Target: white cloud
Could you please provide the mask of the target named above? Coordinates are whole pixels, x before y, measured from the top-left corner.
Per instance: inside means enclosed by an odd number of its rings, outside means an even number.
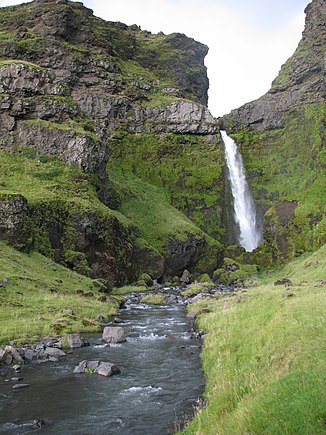
[[[244,11],[243,4],[239,5],[242,0],[166,0],[84,0],[84,4],[94,10],[95,15],[111,21],[120,21],[130,25],[139,24],[143,30],[148,30],[154,33],[161,31],[165,33],[180,32],[208,45],[210,50],[205,62],[210,80],[209,107],[214,116],[220,116],[239,106],[260,96],[268,90],[272,81],[276,76],[281,66],[294,51],[300,39],[304,23],[303,5],[295,5],[284,2],[276,2],[274,7],[284,8],[284,15],[277,20],[276,9],[272,15],[270,3],[264,15],[264,2],[253,0],[247,0],[257,11],[257,17],[265,17],[266,22],[254,18]],[[0,7],[20,2],[13,0],[0,0]],[[283,16],[289,16],[292,18],[285,21]],[[259,4],[262,10],[257,10]]]
[[[141,25],[142,29],[156,33],[160,31],[167,33],[177,32],[184,33],[209,46],[210,50],[205,62],[210,80],[209,101],[209,108],[215,116],[220,116],[239,106],[260,96],[268,90],[272,81],[276,76],[281,66],[294,51],[300,39],[304,23],[304,17],[303,10],[283,26],[267,26],[266,30],[262,30],[262,25],[259,21],[255,27],[251,21],[235,7],[231,8],[226,0],[215,1],[209,0],[160,0],[155,2],[147,0],[105,0],[95,0],[87,2],[94,10],[95,14],[112,21],[118,20],[130,24],[136,23]]]

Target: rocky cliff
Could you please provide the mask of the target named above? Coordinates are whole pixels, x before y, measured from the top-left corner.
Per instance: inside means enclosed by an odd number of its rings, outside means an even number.
[[[323,215],[325,192],[324,188],[325,172],[325,59],[326,31],[325,27],[326,7],[324,0],[313,0],[306,8],[306,22],[302,38],[294,54],[282,67],[278,76],[273,82],[270,90],[264,96],[233,111],[219,120],[220,127],[226,129],[236,140],[242,151],[256,200],[266,210],[264,226],[264,243],[261,249],[265,261],[283,260],[308,250],[316,249],[325,242],[325,222]]]
[[[214,269],[220,250],[218,240],[222,237],[223,152],[216,122],[206,108],[208,81],[204,61],[208,47],[180,34],[154,35],[137,27],[105,21],[97,17],[80,3],[63,0],[35,0],[30,3],[0,9],[0,147],[3,169],[1,185],[1,235],[22,249],[36,249],[83,273],[105,278],[112,284],[133,280],[144,270],[158,278],[164,273],[172,274],[181,273],[184,268]],[[140,203],[149,210],[139,211],[136,205]],[[149,204],[147,190],[153,195]]]

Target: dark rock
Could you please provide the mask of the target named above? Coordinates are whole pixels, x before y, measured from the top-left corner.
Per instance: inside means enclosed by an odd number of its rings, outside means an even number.
[[[192,277],[189,271],[188,270],[184,270],[180,279],[180,282],[184,285],[190,284],[192,279]]]
[[[36,353],[31,350],[26,350],[24,353],[24,359],[27,360],[31,361],[36,357]]]
[[[118,343],[126,341],[124,330],[122,327],[109,327],[109,326],[104,328],[103,332],[102,337],[103,340],[109,343]]]
[[[12,367],[13,370],[18,373],[19,372],[23,369],[22,368],[20,365],[16,364]]]
[[[105,319],[103,315],[102,314],[98,314],[96,317],[96,320],[101,323],[105,322]]]
[[[33,422],[33,428],[36,429],[40,429],[44,427],[46,425],[45,420],[41,419],[34,419]]]

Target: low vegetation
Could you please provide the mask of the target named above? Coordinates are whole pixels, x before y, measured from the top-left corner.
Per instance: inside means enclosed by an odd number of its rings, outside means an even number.
[[[36,341],[42,336],[73,332],[93,332],[102,329],[96,316],[101,315],[107,319],[112,315],[116,313],[119,303],[110,298],[108,302],[103,294],[99,292],[101,286],[96,281],[78,274],[55,263],[51,260],[37,253],[25,254],[19,252],[0,241],[0,303],[1,307],[0,314],[0,344],[5,344],[14,339],[18,339],[19,342]]]
[[[326,375],[325,308],[326,246],[315,253],[303,256],[291,262],[281,270],[262,273],[254,286],[235,295],[225,295],[214,300],[202,301],[192,306],[191,310],[203,311],[204,306],[211,312],[199,316],[198,326],[206,332],[203,354],[203,367],[207,380],[206,391],[207,405],[184,430],[183,434],[258,434],[325,434],[326,402],[325,388]],[[277,281],[285,283],[280,285],[274,285]]]

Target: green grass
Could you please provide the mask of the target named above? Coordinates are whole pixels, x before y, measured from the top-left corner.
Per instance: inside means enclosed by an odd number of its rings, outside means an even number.
[[[325,288],[320,282],[326,275],[326,248],[324,247],[314,254],[307,255],[288,264],[284,269],[263,274],[259,281],[259,285],[241,293],[241,303],[237,302],[239,296],[231,295],[196,304],[190,309],[194,310],[205,307],[212,311],[199,317],[199,328],[206,330],[203,354],[203,367],[207,380],[206,391],[207,405],[184,430],[183,434],[211,434],[236,435],[249,434],[292,435],[325,434],[326,402],[325,386],[326,373],[325,311],[326,307]],[[293,284],[290,289],[273,285],[274,281],[285,277],[291,278]],[[283,296],[284,291],[293,292],[296,296],[288,297]]]
[[[160,305],[164,304],[164,298],[163,294],[159,293],[154,293],[156,294],[150,294],[143,297],[140,302],[145,304],[156,305]]]
[[[169,239],[174,238],[184,241],[191,233],[199,237],[203,235],[202,231],[193,224],[187,217],[170,205],[168,198],[164,190],[154,186],[129,173],[122,172],[115,170],[111,175],[111,180],[118,191],[122,193],[123,197],[122,206],[120,211],[140,228],[141,236],[148,241],[148,243],[162,253],[165,252],[164,248]]]
[[[131,285],[126,285],[128,286],[118,287],[114,287],[112,291],[112,294],[115,295],[123,295],[136,292],[145,292],[150,290],[152,290],[145,286]]]
[[[23,254],[8,246],[1,240],[0,245],[0,280],[6,278],[10,282],[0,286],[0,303],[1,307],[0,314],[0,344],[4,344],[14,339],[20,342],[35,341],[41,336],[50,334],[74,332],[91,332],[100,330],[100,325],[96,318],[97,314],[101,314],[106,318],[116,313],[117,305],[111,302],[101,302],[97,299],[100,295],[96,281],[78,274],[55,263],[51,260],[37,253]],[[72,308],[74,315],[66,315],[61,311],[65,308]],[[92,292],[93,296],[85,296],[78,294],[76,290],[81,290],[85,293]],[[63,319],[66,323],[61,331],[60,324],[54,322],[59,319]],[[44,320],[37,320],[40,316]]]
[[[39,66],[39,65],[27,61],[16,59],[0,59],[0,68],[3,66],[7,66],[13,64],[21,64],[29,67],[35,70],[46,70],[47,68]],[[1,39],[1,34],[0,37]]]
[[[169,202],[189,218],[206,233],[220,241],[222,230],[222,214],[221,199],[224,195],[224,156],[223,147],[218,143],[207,143],[204,137],[197,135],[185,135],[168,133],[163,135],[153,134],[122,134],[115,139],[110,144],[112,152],[108,167],[121,168],[125,173],[133,174],[144,181],[165,190],[169,195]],[[109,177],[111,173],[109,169]]]
[[[102,210],[103,212],[108,210],[99,200],[96,194],[96,181],[92,175],[83,172],[75,166],[62,163],[58,158],[44,154],[38,153],[35,149],[29,148],[19,148],[13,153],[7,153],[0,150],[0,163],[1,167],[0,178],[0,194],[21,194],[28,199],[29,204],[33,204],[41,201],[53,201],[57,200],[70,202],[71,206],[77,205],[86,209],[91,209]]]

